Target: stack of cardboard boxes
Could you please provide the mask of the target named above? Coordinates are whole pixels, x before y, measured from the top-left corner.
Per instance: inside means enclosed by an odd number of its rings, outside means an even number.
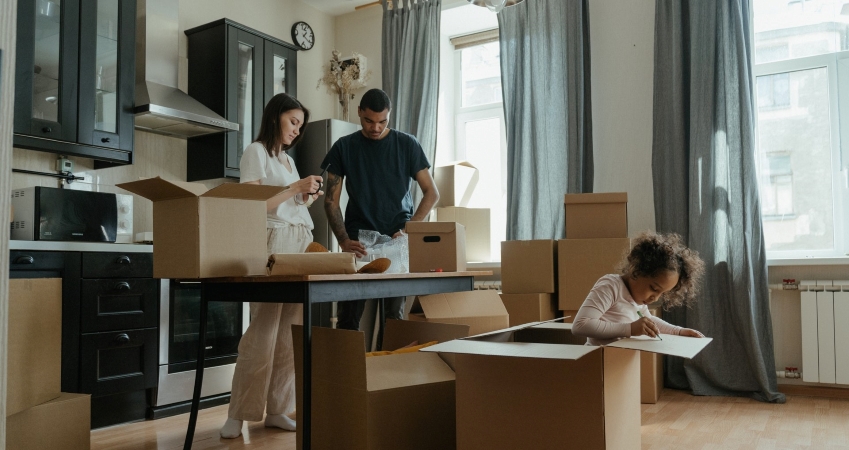
[[[61,279],[14,279],[10,281],[9,291],[6,420],[6,448],[18,450],[86,450],[90,448],[90,395],[61,393],[61,334],[62,316]]]
[[[465,256],[467,261],[485,262],[491,260],[490,239],[491,235],[490,224],[490,210],[486,208],[471,208],[467,207],[479,178],[478,169],[468,162],[459,162],[448,165],[434,168],[434,180],[440,194],[440,199],[436,206],[435,213],[435,220],[439,222],[455,222],[463,225],[466,231]]]
[[[502,241],[501,285],[502,289],[501,298],[509,314],[511,326],[553,319],[556,315],[557,269],[557,242],[553,240],[530,240],[526,241]]]

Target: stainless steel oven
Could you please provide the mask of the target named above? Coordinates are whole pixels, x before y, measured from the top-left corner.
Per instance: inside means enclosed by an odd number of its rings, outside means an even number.
[[[201,295],[200,283],[162,279],[161,283],[160,310],[159,381],[153,405],[154,409],[191,401],[195,376]],[[208,312],[207,329],[202,397],[219,396],[230,392],[239,342],[249,323],[249,303],[210,302]]]

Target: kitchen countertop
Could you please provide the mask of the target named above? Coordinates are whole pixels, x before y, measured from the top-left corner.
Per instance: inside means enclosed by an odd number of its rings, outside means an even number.
[[[140,253],[153,253],[153,245],[124,243],[81,242],[53,241],[35,241],[9,240],[9,250],[55,251],[105,252]]]

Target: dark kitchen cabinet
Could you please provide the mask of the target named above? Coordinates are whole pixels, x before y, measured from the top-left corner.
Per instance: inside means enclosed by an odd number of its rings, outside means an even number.
[[[188,93],[193,97],[226,119],[239,124],[240,131],[189,138],[187,145],[187,181],[195,181],[227,177],[239,178],[239,163],[243,151],[258,135],[263,108],[273,95],[283,92],[296,96],[297,47],[227,19],[221,20],[187,30],[189,67],[188,78]]]
[[[135,42],[136,0],[18,0],[14,122],[14,147],[85,157],[112,164],[133,162],[133,112],[135,77]]]

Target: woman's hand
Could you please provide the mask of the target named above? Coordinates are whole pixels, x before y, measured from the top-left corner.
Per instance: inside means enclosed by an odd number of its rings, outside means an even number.
[[[322,179],[320,176],[314,175],[310,175],[296,182],[289,185],[289,188],[300,194],[310,194],[317,193],[321,187]]]
[[[647,335],[651,337],[656,337],[659,335],[659,331],[656,325],[650,318],[642,317],[631,324],[630,328],[631,330],[631,337],[636,336]]]
[[[693,337],[698,338],[704,338],[705,336],[700,332],[696,330],[687,328],[683,328],[677,333],[681,336]]]

